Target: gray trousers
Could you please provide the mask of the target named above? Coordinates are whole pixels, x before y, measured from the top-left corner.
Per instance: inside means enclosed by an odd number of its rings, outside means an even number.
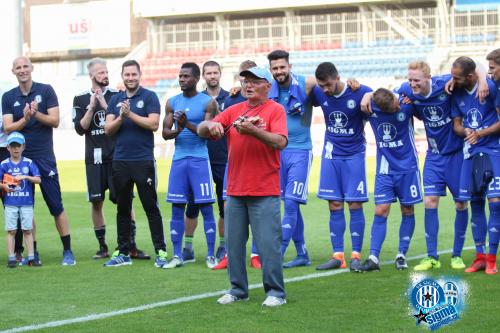
[[[248,297],[248,283],[246,267],[246,246],[249,236],[249,224],[259,253],[262,266],[263,282],[264,289],[267,295],[276,297],[285,298],[281,250],[282,235],[280,209],[280,200],[278,196],[267,196],[263,197],[251,196],[229,196],[227,202],[225,213],[225,235],[228,258],[228,274],[231,285],[230,294],[243,298]]]

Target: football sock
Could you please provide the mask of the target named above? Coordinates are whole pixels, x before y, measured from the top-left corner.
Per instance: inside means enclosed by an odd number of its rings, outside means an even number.
[[[425,237],[427,248],[427,253],[429,257],[433,257],[434,259],[438,259],[437,248],[438,237],[439,225],[439,221],[438,212],[437,208],[425,208],[424,223],[425,233]]]
[[[452,257],[460,257],[465,241],[468,222],[468,209],[460,210],[456,209],[455,226],[455,232],[453,248]]]
[[[415,226],[415,215],[403,215],[402,218],[399,231],[399,253],[406,255],[414,232]]]
[[[372,255],[378,258],[380,254],[381,248],[386,236],[387,228],[387,217],[376,215],[374,217],[371,233],[370,255]]]
[[[488,228],[489,242],[489,254],[496,255],[498,247],[500,235],[500,202],[489,202],[489,208],[490,212]]]
[[[365,219],[362,207],[358,209],[350,209],[350,228],[352,247],[352,251],[356,252],[361,253],[364,237]]]
[[[62,236],[60,237],[63,245],[63,249],[66,251],[67,250],[71,250],[71,239],[69,233],[68,235]]]
[[[472,233],[477,253],[485,254],[485,245],[487,230],[487,223],[485,209],[485,202],[484,198],[479,200],[471,201],[471,219]]]
[[[200,210],[202,214],[204,222],[204,230],[206,238],[207,246],[207,256],[214,256],[214,251],[216,239],[216,224],[213,212],[213,208],[211,204],[205,205],[200,205]]]
[[[184,211],[185,205],[181,204],[172,204],[172,217],[170,225],[170,233],[171,239],[173,246],[173,254],[178,257],[182,258],[182,241],[185,227],[184,222]]]
[[[97,240],[98,240],[100,248],[107,248],[107,246],[105,240],[105,234],[106,232],[105,225],[102,226],[98,228],[100,229],[94,229],[95,235]]]
[[[281,252],[282,256],[284,255],[295,230],[297,222],[297,218],[299,206],[299,204],[296,200],[286,199],[284,201],[284,214],[282,222],[282,237]]]
[[[344,252],[344,235],[346,227],[346,222],[345,220],[344,209],[334,211],[330,210],[330,219],[329,223],[331,243],[332,244],[333,252]]]
[[[296,225],[295,230],[292,236],[297,253],[298,256],[307,256],[307,249],[305,244],[304,233],[304,222],[300,209],[300,205],[297,212],[297,221]]]

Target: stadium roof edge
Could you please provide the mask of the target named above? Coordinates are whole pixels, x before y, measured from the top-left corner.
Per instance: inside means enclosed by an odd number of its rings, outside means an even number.
[[[133,3],[134,16],[139,17],[147,18],[162,17],[184,17],[203,16],[221,14],[237,13],[253,11],[285,10],[316,7],[349,6],[365,4],[384,3],[415,3],[415,0],[400,0],[396,1],[384,0],[358,0],[354,2],[345,0],[257,0],[242,2],[231,0],[221,0],[209,2],[188,1],[180,2],[149,0],[135,0]]]

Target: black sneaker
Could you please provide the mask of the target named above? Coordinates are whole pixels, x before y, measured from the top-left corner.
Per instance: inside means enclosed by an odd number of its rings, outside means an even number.
[[[7,267],[10,268],[16,268],[18,264],[16,260],[8,260]]]
[[[93,255],[92,259],[100,259],[109,258],[109,254],[107,249],[101,248],[101,249],[97,251],[95,255]]]
[[[182,251],[183,262],[186,263],[194,263],[195,261],[195,254],[193,249],[190,249],[185,247]]]
[[[146,254],[144,251],[137,249],[135,249],[130,251],[130,256],[132,259],[149,260],[151,259],[150,255]]]
[[[40,258],[39,252],[37,251],[35,251],[34,254],[33,266],[42,266],[42,262]]]
[[[352,258],[350,262],[350,263],[349,267],[351,272],[361,272],[361,263],[360,259],[356,258]]]
[[[334,257],[333,257],[326,262],[316,267],[316,270],[326,270],[342,268],[346,268],[346,264],[344,259],[338,259]]]
[[[361,264],[360,269],[361,272],[378,271],[380,271],[380,267],[378,263],[375,263],[372,259],[368,258]]]
[[[408,268],[408,267],[405,256],[402,254],[398,254],[395,260],[395,266],[397,270],[404,270]]]

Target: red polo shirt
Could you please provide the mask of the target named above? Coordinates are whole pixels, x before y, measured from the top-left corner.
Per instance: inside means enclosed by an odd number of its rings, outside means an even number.
[[[251,135],[241,135],[231,125],[239,116],[244,115],[249,117],[258,116],[263,120],[259,127],[265,131],[287,137],[286,115],[283,106],[271,100],[253,108],[246,101],[232,106],[215,117],[213,121],[221,123],[226,128],[230,128],[226,133],[228,140],[228,164],[227,195],[232,196],[280,196],[280,150],[268,146]]]

